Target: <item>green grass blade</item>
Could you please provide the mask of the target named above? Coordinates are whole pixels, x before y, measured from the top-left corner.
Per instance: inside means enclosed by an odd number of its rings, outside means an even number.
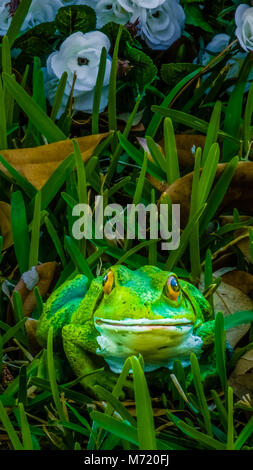
[[[50,117],[53,122],[55,122],[58,113],[61,105],[65,90],[67,82],[68,76],[67,72],[65,70],[62,75],[58,84],[54,100],[52,108]]]
[[[215,346],[216,364],[217,370],[223,390],[226,397],[227,391],[227,381],[226,368],[225,345],[226,337],[224,327],[224,317],[222,313],[218,311],[215,318]]]
[[[169,177],[168,184],[170,185],[175,181],[180,178],[180,174],[178,157],[175,136],[172,121],[170,118],[165,118],[164,123],[164,139],[165,153],[166,165],[168,169],[168,173]]]
[[[250,143],[252,139],[252,130],[251,126],[253,110],[253,83],[252,81],[249,91],[245,109],[243,123],[243,132],[244,150],[245,156],[247,156],[249,152]]]
[[[64,252],[60,239],[52,223],[48,217],[45,217],[45,224],[48,232],[53,242],[55,247],[63,266],[65,266],[66,262],[66,258]]]
[[[253,434],[253,416],[252,416],[239,435],[236,440],[234,444],[234,450],[240,450],[249,437]]]
[[[5,84],[9,92],[14,98],[25,113],[33,123],[34,127],[43,135],[44,135],[49,142],[55,142],[65,140],[66,136],[54,122],[47,115],[33,99],[28,94],[23,88],[23,87],[16,82],[14,78],[6,74],[3,74],[4,86]]]
[[[117,74],[118,66],[118,59],[119,45],[123,27],[124,26],[120,25],[114,47],[112,62],[110,77],[109,86],[108,108],[109,130],[117,131],[117,120],[116,99],[117,94],[116,91]]]
[[[200,68],[196,70],[182,79],[169,93],[165,98],[161,104],[162,108],[168,108],[168,107],[172,101],[184,86],[189,82],[196,76],[198,75],[201,70],[201,66]],[[154,138],[155,135],[161,123],[162,119],[158,112],[155,111],[155,113],[147,129],[146,134]]]
[[[234,450],[234,431],[233,414],[234,410],[233,399],[233,389],[230,387],[228,387],[228,397],[227,401],[228,405],[228,419],[227,438],[227,450]]]
[[[8,148],[7,139],[7,129],[6,118],[5,99],[5,95],[1,77],[0,78],[0,149],[3,150]]]
[[[30,269],[34,266],[38,266],[39,256],[39,244],[40,234],[41,212],[41,191],[38,191],[35,197],[34,210],[32,225],[31,242],[29,256],[29,269]]]
[[[192,353],[190,357],[191,363],[191,371],[194,385],[198,400],[199,407],[204,420],[205,428],[208,435],[212,437],[213,435],[211,421],[210,413],[208,407],[203,387],[201,380],[200,369],[198,361],[196,355]]]
[[[89,280],[91,281],[95,278],[94,277],[90,269],[86,260],[81,253],[75,241],[69,236],[65,236],[65,245],[66,249],[77,268],[81,273],[86,275]]]
[[[221,111],[222,103],[219,101],[217,101],[214,107],[211,117],[207,132],[206,140],[203,152],[202,163],[203,167],[205,163],[212,145],[216,142],[218,137],[218,134],[220,127]]]
[[[23,442],[24,450],[33,450],[33,445],[31,433],[26,414],[25,412],[23,403],[20,402],[18,406],[19,408],[20,419],[20,423],[22,438]]]
[[[21,28],[32,2],[32,0],[22,0],[22,5],[20,1],[20,3],[15,13],[11,23],[8,30],[7,34],[9,41],[10,47],[12,46],[19,33]]]
[[[25,205],[21,191],[17,191],[12,194],[11,203],[11,218],[12,232],[14,244],[14,248],[19,268],[21,274],[28,270],[29,262],[29,250],[30,244],[29,231],[27,221]]]
[[[14,450],[24,450],[24,449],[12,424],[2,403],[0,399],[0,418],[6,431],[13,446]]]
[[[93,420],[101,427],[106,430],[125,440],[130,442],[137,446],[139,445],[137,431],[134,427],[118,420],[101,412],[93,411],[90,415]]]
[[[178,249],[171,252],[165,264],[165,269],[171,271],[173,270],[173,268],[177,263],[180,259],[184,253],[186,249],[191,235],[193,230],[201,216],[205,208],[205,206],[204,206],[199,209],[189,221],[187,225],[181,235],[180,240],[180,245]]]
[[[200,234],[202,234],[207,227],[209,223],[212,219],[220,205],[223,199],[226,194],[228,188],[235,173],[239,160],[240,159],[236,156],[227,164],[222,174],[212,190],[208,199],[206,209],[200,220]]]
[[[94,92],[93,102],[92,123],[92,134],[99,134],[99,114],[100,104],[103,86],[106,67],[107,55],[107,51],[105,47],[103,47],[101,53],[98,73],[95,87]]]
[[[143,369],[138,358],[134,356],[130,357],[130,362],[132,366],[134,382],[134,387],[136,407],[137,421],[137,429],[139,442],[139,446],[141,450],[156,450],[156,440],[154,422],[152,406],[148,388],[145,377]]]

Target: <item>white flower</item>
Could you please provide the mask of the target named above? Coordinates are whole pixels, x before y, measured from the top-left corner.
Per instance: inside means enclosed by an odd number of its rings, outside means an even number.
[[[178,0],[165,0],[160,7],[149,9],[140,8],[139,27],[139,33],[141,37],[147,44],[150,48],[162,50],[166,49],[177,40],[181,36],[185,18],[185,14],[183,9]]]
[[[125,24],[129,22],[131,17],[130,13],[125,10],[120,4],[118,0],[97,0],[95,7],[95,9],[97,16],[97,28],[100,28],[106,24],[110,22],[114,22],[118,24]]]
[[[253,51],[253,8],[246,4],[242,4],[237,7],[235,15],[235,20],[237,28],[236,29],[236,35],[239,41],[242,48],[246,51]]]
[[[44,22],[49,22],[54,21],[56,15],[58,11],[63,5],[62,0],[43,0],[43,2],[40,0],[33,0],[23,24],[21,28],[22,32],[26,31]]]
[[[118,0],[118,2],[122,7],[125,10],[133,14],[137,7],[138,8],[146,8],[150,9],[157,8],[163,4],[167,0]]]
[[[100,57],[102,48],[105,47],[108,53],[110,46],[110,42],[107,36],[98,31],[93,31],[85,34],[77,32],[68,37],[62,44],[59,50],[51,54],[47,60],[47,67],[45,71],[45,88],[47,97],[52,105],[53,103],[57,86],[64,71],[67,71],[68,77],[63,102],[57,117],[59,117],[63,112],[69,96],[73,81],[74,75],[76,72],[76,80],[74,90],[74,111],[83,111],[87,113],[92,113],[94,89],[99,68]],[[104,110],[108,102],[108,89],[111,66],[111,59],[108,54],[100,106],[100,112]]]
[[[32,0],[30,8],[21,28],[21,32],[25,32],[30,29],[39,24],[45,22],[50,22],[54,20],[56,15],[58,11],[63,5],[62,0],[43,0],[43,2],[40,0]],[[0,0],[0,37],[6,34],[12,20],[12,17],[10,13],[10,6],[8,0]]]
[[[10,14],[9,13],[9,9],[7,5],[6,7],[6,3],[8,3],[8,0],[0,0],[0,36],[4,36],[7,32],[9,27],[12,20],[12,18]]]

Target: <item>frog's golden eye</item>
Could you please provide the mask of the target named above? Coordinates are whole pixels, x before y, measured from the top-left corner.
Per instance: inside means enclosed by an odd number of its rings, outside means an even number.
[[[179,300],[180,292],[180,286],[178,280],[176,276],[170,276],[167,281],[166,286],[165,292],[168,298],[173,301],[177,301]]]
[[[104,276],[103,283],[103,290],[105,294],[109,295],[111,292],[113,288],[114,284],[114,275],[112,271],[108,271],[106,275]]]

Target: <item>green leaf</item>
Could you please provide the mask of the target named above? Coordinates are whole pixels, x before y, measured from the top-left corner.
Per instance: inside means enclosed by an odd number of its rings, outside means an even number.
[[[186,15],[186,21],[185,19],[186,24],[198,27],[205,31],[212,33],[214,33],[213,29],[210,25],[204,18],[203,14],[199,6],[195,5],[185,5],[184,7],[184,11]]]
[[[162,64],[161,71],[160,70],[162,80],[170,86],[171,88],[175,86],[187,75],[188,75],[197,70],[199,70],[199,65],[197,64],[185,63],[168,63],[166,64]]]
[[[127,82],[131,81],[138,84],[141,90],[147,85],[151,84],[155,78],[157,74],[157,68],[150,57],[142,51],[133,47],[128,43],[126,43],[125,56],[126,59],[129,60],[131,66],[133,67],[127,75]]]
[[[60,8],[57,14],[55,19],[55,23],[60,32],[67,36],[79,31],[85,33],[92,31],[96,29],[96,15],[94,10],[88,6],[84,5],[73,5]]]
[[[243,324],[245,324],[253,322],[253,311],[239,311],[230,315],[225,317],[224,320],[224,326],[225,330],[227,330]]]

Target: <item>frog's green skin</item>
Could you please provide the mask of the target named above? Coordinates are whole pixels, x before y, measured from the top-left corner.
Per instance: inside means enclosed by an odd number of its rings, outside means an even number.
[[[114,286],[109,295],[103,292],[103,276],[94,279],[88,289],[88,279],[80,274],[75,279],[66,282],[52,294],[44,305],[44,309],[38,325],[37,336],[41,346],[46,345],[49,326],[54,326],[55,347],[63,341],[63,347],[70,366],[78,377],[101,367],[119,373],[127,356],[142,354],[147,372],[163,367],[171,368],[174,359],[180,359],[184,365],[188,365],[190,353],[194,352],[197,356],[205,355],[214,341],[214,324],[212,311],[209,304],[195,286],[183,280],[179,281],[181,292],[178,301],[171,301],[165,294],[165,287],[168,279],[173,273],[163,271],[156,267],[148,266],[132,271],[124,266],[114,266],[110,268],[114,276]],[[82,380],[83,385],[88,388],[98,382],[99,374],[94,374]]]

